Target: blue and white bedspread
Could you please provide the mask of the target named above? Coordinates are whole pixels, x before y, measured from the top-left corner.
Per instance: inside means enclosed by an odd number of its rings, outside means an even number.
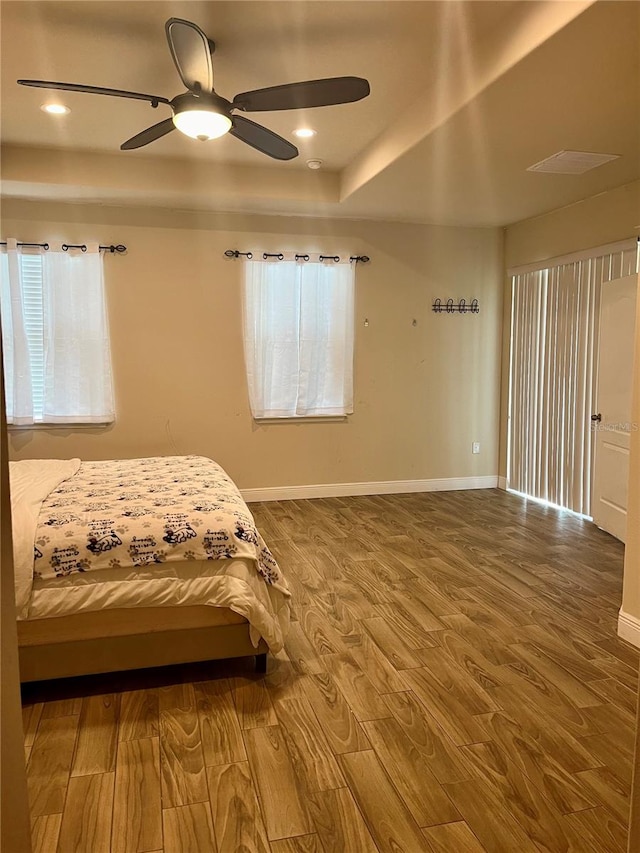
[[[74,476],[63,481],[42,503],[35,537],[34,574],[36,578],[65,577],[74,572],[88,572],[109,568],[123,568],[177,561],[230,559],[244,557],[253,560],[264,581],[286,590],[278,565],[257,530],[252,516],[234,483],[220,466],[207,457],[187,456],[107,461],[83,461]]]

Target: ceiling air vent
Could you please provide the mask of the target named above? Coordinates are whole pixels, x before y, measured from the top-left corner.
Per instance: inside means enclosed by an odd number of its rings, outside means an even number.
[[[605,163],[619,158],[619,155],[563,150],[539,162],[528,167],[527,171],[561,174],[582,174]]]

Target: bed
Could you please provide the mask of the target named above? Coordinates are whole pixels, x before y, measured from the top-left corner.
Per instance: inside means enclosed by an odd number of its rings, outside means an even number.
[[[289,622],[289,588],[237,488],[221,467],[206,457],[188,456],[105,461],[57,460],[28,460],[10,463],[14,557],[21,680],[30,681],[216,659],[255,655],[258,670],[266,670],[267,653],[281,650]]]

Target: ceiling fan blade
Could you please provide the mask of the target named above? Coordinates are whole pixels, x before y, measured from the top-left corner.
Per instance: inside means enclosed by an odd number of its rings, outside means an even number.
[[[172,57],[177,70],[185,86],[191,91],[196,92],[200,91],[209,92],[213,91],[213,70],[211,56],[211,46],[205,33],[195,24],[179,18],[170,18],[165,25],[165,29]]]
[[[21,79],[16,82],[24,86],[62,90],[120,97],[150,101],[153,104],[163,103],[170,104],[170,101],[164,97],[115,89],[91,86],[87,85],[62,82],[33,80],[25,80]]]
[[[348,76],[293,83],[246,92],[236,95],[233,101],[234,108],[246,111],[266,111],[316,107],[346,103],[357,101],[369,95],[370,89],[368,81],[362,78]]]
[[[162,137],[175,129],[172,117],[152,126],[145,129],[125,142],[120,146],[121,150],[130,150],[142,147]]]
[[[275,159],[282,160],[289,160],[298,156],[298,149],[292,144],[277,134],[270,130],[243,117],[232,115],[233,126],[229,133],[259,151]]]

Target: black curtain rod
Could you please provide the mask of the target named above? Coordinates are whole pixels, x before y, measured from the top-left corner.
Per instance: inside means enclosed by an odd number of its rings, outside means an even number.
[[[252,252],[241,252],[237,250],[229,250],[224,251],[224,255],[229,258],[234,258],[245,257],[250,260],[254,257]],[[272,253],[263,252],[262,259],[274,258],[278,260],[284,260],[284,255],[282,252]],[[349,256],[350,262],[357,262],[367,263],[370,261],[370,257],[362,255],[363,256]],[[331,260],[337,263],[340,261],[340,256],[323,255],[319,255],[319,260]],[[310,260],[309,254],[295,254],[295,260],[306,262]]]
[[[127,249],[127,247],[121,244],[116,245],[100,245],[98,249],[114,253],[124,253]],[[43,247],[46,252],[50,248],[49,243],[36,243],[18,242],[16,246],[37,247]],[[62,250],[67,251],[74,248],[86,252],[87,248],[87,244],[62,244]],[[1,241],[0,245],[5,246],[7,245],[7,241]]]
[[[18,242],[17,245],[20,246],[37,247],[41,247],[45,249],[45,250],[49,250],[49,243],[28,243]],[[5,242],[0,242],[0,245],[6,246],[8,242],[4,241]]]

